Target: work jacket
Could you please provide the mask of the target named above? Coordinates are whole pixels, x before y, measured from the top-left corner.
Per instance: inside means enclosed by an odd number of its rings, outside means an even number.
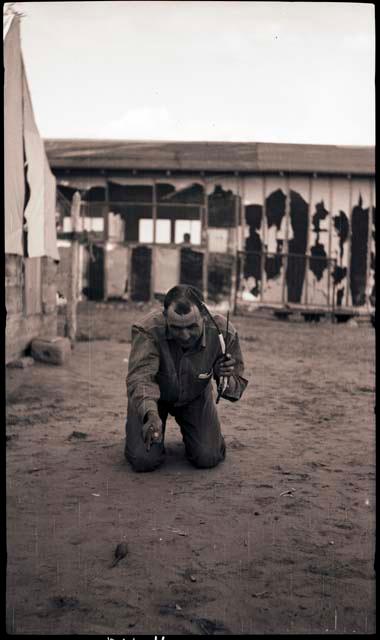
[[[175,407],[186,405],[203,393],[213,378],[218,382],[213,370],[216,360],[222,355],[222,351],[217,330],[209,318],[204,318],[203,332],[195,347],[184,352],[171,335],[163,312],[153,311],[140,322],[132,325],[132,340],[127,379],[128,402],[133,404],[142,421],[149,410],[157,411],[157,400],[172,404]],[[229,379],[228,385],[221,396],[231,401],[238,401],[248,383],[242,375],[245,370],[237,333],[230,322],[228,333],[227,350],[235,360],[234,373]],[[215,313],[214,317],[218,326],[224,337],[226,330],[226,318]]]

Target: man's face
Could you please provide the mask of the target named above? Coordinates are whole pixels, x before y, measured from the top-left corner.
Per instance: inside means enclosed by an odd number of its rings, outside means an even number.
[[[197,306],[193,305],[192,304],[189,313],[182,315],[175,312],[175,302],[167,308],[167,323],[172,336],[180,345],[184,349],[188,349],[194,346],[202,334],[203,328],[203,318]]]

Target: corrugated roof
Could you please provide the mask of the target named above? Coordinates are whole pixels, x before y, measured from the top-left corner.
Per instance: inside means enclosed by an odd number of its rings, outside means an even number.
[[[375,147],[319,145],[240,142],[185,142],[76,139],[47,139],[44,144],[52,169],[66,168],[77,169],[113,169],[207,171],[230,171],[251,172],[274,171],[334,173],[374,175],[375,171]]]

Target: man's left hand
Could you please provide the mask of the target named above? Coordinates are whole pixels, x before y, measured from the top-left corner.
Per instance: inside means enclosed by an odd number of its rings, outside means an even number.
[[[226,377],[230,377],[234,372],[234,366],[236,362],[232,357],[231,354],[227,353],[219,358],[214,365],[214,374],[217,378]]]

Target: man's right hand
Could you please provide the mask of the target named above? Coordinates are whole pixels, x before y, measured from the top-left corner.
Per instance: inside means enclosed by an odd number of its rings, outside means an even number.
[[[146,450],[149,451],[152,443],[158,443],[162,441],[163,436],[163,432],[162,423],[160,418],[158,414],[154,411],[148,411],[145,417],[145,421],[143,425],[142,430],[143,439],[145,443]]]

